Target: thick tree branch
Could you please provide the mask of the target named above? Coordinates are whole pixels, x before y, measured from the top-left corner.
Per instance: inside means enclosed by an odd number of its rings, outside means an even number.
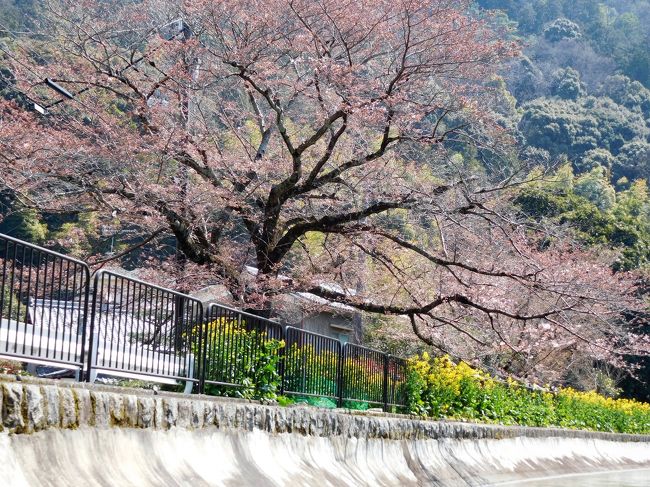
[[[297,239],[306,233],[312,231],[318,231],[326,233],[339,231],[343,225],[358,221],[369,216],[384,212],[391,209],[404,208],[409,208],[413,200],[405,199],[400,201],[379,202],[369,206],[364,209],[355,211],[323,216],[319,218],[304,219],[301,221],[295,221],[294,223],[279,240],[268,256],[268,265],[275,265],[285,256]]]

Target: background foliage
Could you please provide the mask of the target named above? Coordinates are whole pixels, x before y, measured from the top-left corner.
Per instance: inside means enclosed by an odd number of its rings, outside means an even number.
[[[570,388],[563,388],[552,392],[548,389],[532,390],[511,380],[497,381],[479,369],[475,369],[462,362],[456,364],[446,356],[431,359],[427,353],[410,359],[408,386],[409,411],[414,414],[427,417],[468,420],[514,425],[545,427],[552,426],[610,432],[644,434],[650,433],[650,404],[637,402],[632,400],[608,398],[593,391],[579,392]]]
[[[544,228],[557,227],[579,245],[593,248],[609,258],[609,263],[615,271],[640,271],[639,293],[647,297],[648,267],[650,263],[650,200],[647,183],[650,171],[650,2],[642,0],[477,0],[477,7],[496,10],[495,23],[511,28],[510,37],[521,40],[525,48],[523,55],[505,68],[500,76],[484,81],[493,91],[493,107],[502,126],[511,131],[516,144],[509,157],[497,156],[483,147],[460,144],[452,140],[445,142],[454,165],[471,175],[511,175],[532,161],[540,167],[539,179],[511,195],[514,206],[534,224]],[[114,254],[134,242],[133,228],[115,218],[108,226],[87,213],[37,212],[23,204],[17,194],[5,188],[0,196],[0,231],[37,243],[47,243],[76,256]],[[11,45],[14,39],[35,29],[31,17],[38,16],[38,4],[30,0],[1,0],[0,5],[0,40],[3,46]],[[270,359],[264,356],[238,366],[250,383],[242,394],[257,396],[263,395],[254,376],[265,367],[256,362]],[[402,235],[412,236],[413,227],[396,211],[381,217]],[[127,265],[141,263],[140,255],[153,251],[160,258],[173,254],[173,247],[164,243],[154,249],[145,247],[132,255]],[[421,343],[414,345],[412,340],[380,338],[391,351],[420,351]],[[393,321],[387,320],[372,335],[385,337],[385,328],[396,328]],[[15,96],[6,88],[4,71],[0,91],[7,99]],[[539,243],[541,249],[560,236],[551,235]],[[423,150],[418,157],[426,162],[431,155]],[[648,380],[647,369],[637,375]],[[421,168],[422,180],[430,176]],[[240,330],[245,340],[255,341]]]

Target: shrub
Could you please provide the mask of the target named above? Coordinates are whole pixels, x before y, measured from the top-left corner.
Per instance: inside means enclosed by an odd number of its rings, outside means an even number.
[[[302,393],[307,395],[336,397],[338,392],[338,370],[339,358],[336,353],[329,351],[320,351],[311,345],[300,346],[295,343],[285,351],[285,388],[288,393]]]
[[[407,401],[409,412],[419,416],[480,421],[543,427],[554,426],[612,432],[640,434],[650,433],[650,405],[631,400],[607,398],[595,392],[579,392],[570,388],[560,389],[556,394],[545,390],[531,390],[511,380],[500,383],[482,371],[473,368],[463,362],[456,364],[446,356],[432,359],[426,354],[409,359],[407,375]]]
[[[207,342],[205,362],[206,366],[205,373],[206,380],[221,383],[217,384],[206,383],[205,390],[206,394],[241,397],[248,399],[276,399],[281,383],[281,376],[279,371],[280,351],[284,346],[284,341],[268,338],[265,333],[254,329],[247,331],[245,320],[240,323],[222,318],[207,324],[206,336]],[[201,339],[196,341],[193,352],[195,356],[199,357],[199,350],[203,343]]]

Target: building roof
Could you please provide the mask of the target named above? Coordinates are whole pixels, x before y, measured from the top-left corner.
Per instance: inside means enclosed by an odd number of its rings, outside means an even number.
[[[354,307],[333,301],[328,300],[315,294],[307,292],[291,292],[286,294],[305,301],[325,307],[329,308],[335,312],[341,314],[352,314],[358,312]],[[342,293],[351,296],[355,295],[356,291],[352,289],[346,289],[335,283],[321,283],[319,286],[326,290]],[[246,266],[246,271],[251,275],[255,276],[259,273],[258,269],[252,266]],[[279,277],[282,279],[283,275]]]

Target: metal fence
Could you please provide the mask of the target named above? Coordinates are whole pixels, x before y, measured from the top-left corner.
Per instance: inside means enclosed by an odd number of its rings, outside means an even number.
[[[92,280],[88,265],[76,259],[0,234],[0,356],[25,362],[78,370],[80,380],[94,381],[98,374],[173,384],[185,381],[185,392],[233,395],[251,387],[251,383],[260,380],[260,369],[273,363],[280,393],[305,398],[326,398],[339,406],[358,407],[359,403],[391,410],[405,407],[406,361],[356,344],[342,344],[339,340],[290,326],[285,328],[280,323],[221,305],[211,305],[205,314],[201,302],[187,295],[109,271],[98,271]]]
[[[90,271],[85,263],[16,239],[0,234],[0,354],[27,362],[46,365],[56,365],[63,368],[82,369],[86,339],[85,335]]]
[[[285,340],[283,382],[283,393],[293,395],[323,397],[339,400],[340,396],[342,347],[340,340],[292,327],[287,327],[285,331]]]
[[[381,352],[347,342],[343,348],[341,390],[340,395],[342,404],[361,401],[384,407],[386,401],[388,356]]]
[[[196,365],[201,363],[200,339],[203,328],[203,307],[201,302],[181,293],[108,271],[100,271],[95,275],[92,297],[90,324],[91,344],[87,370],[94,374],[105,371],[114,375],[139,379],[150,376],[169,381],[182,380],[193,383],[199,380],[195,371]]]
[[[221,305],[214,304],[210,306],[206,320],[205,331],[203,339],[202,391],[213,392],[221,393],[225,395],[239,391],[243,388],[248,387],[247,380],[254,374],[260,358],[267,350],[267,345],[270,341],[283,339],[283,330],[282,325],[274,321]],[[279,350],[271,350],[270,353],[279,353]]]

